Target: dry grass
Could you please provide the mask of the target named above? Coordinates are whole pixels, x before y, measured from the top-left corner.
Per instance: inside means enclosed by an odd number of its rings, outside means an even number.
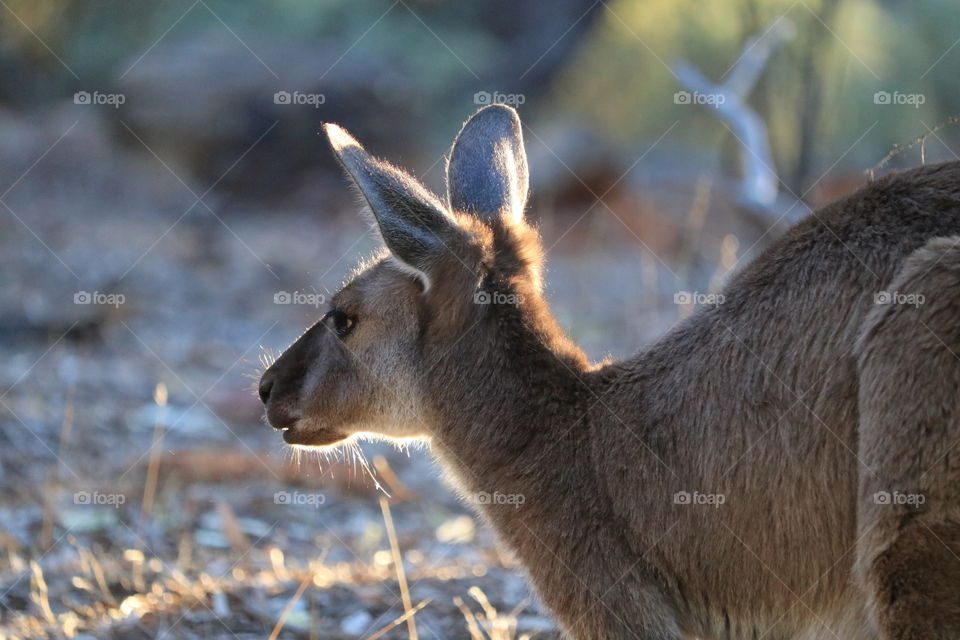
[[[277,547],[254,551],[222,575],[179,566],[130,548],[118,556],[98,554],[73,542],[68,553],[62,554],[67,566],[51,566],[46,573],[37,562],[12,553],[8,558],[12,566],[24,568],[29,586],[29,602],[24,612],[5,612],[0,638],[71,638],[89,633],[98,638],[180,638],[221,637],[206,635],[213,631],[227,637],[309,638],[400,637],[415,640],[417,632],[409,628],[399,636],[400,628],[419,613],[435,608],[444,621],[443,630],[437,630],[435,614],[429,637],[465,627],[473,640],[520,640],[531,636],[517,633],[517,615],[526,603],[500,615],[478,586],[465,589],[481,609],[474,614],[457,595],[443,603],[425,598],[414,606],[404,605],[404,613],[383,626],[356,637],[324,619],[334,606],[329,593],[345,586],[358,594],[380,592],[379,585],[391,584],[392,563],[370,562],[325,562],[319,557],[289,567]],[[417,583],[436,579],[448,567],[421,567],[414,576]],[[381,593],[367,604],[372,611],[388,610],[389,593]],[[69,573],[69,590],[61,584],[51,593],[48,577],[61,581]],[[462,611],[465,621],[455,624],[453,604]],[[463,587],[460,581],[450,585],[451,590]],[[309,605],[297,607],[306,599]],[[194,558],[201,551],[192,549]]]
[[[471,640],[529,640],[530,634],[517,635],[517,616],[528,604],[527,600],[521,603],[508,614],[501,614],[492,606],[483,591],[476,587],[472,587],[468,593],[480,605],[480,611],[474,613],[460,597],[455,597],[454,601],[465,617]]]

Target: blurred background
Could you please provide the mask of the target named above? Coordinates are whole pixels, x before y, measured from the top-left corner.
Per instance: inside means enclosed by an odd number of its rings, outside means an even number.
[[[0,638],[547,638],[556,631],[510,557],[495,550],[490,532],[451,493],[425,451],[372,443],[331,455],[294,455],[264,423],[251,385],[269,354],[279,352],[325,311],[325,300],[357,262],[377,246],[318,129],[323,121],[340,122],[369,147],[443,192],[443,156],[463,120],[484,103],[516,105],[523,117],[533,185],[529,214],[548,248],[548,295],[561,324],[594,360],[628,355],[692,310],[807,210],[851,192],[877,171],[954,159],[960,130],[943,124],[960,112],[960,5],[944,0],[916,4],[877,0],[749,0],[705,3],[697,0],[586,0],[454,2],[450,0],[249,1],[0,0]],[[883,163],[890,149],[920,137],[924,140]]]

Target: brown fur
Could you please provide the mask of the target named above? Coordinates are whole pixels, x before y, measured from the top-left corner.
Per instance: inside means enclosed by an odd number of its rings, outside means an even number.
[[[860,450],[863,466],[860,477],[858,569],[862,579],[870,586],[870,610],[891,638],[960,638],[960,473],[957,418],[960,408],[960,237],[933,239],[907,259],[890,289],[924,297],[922,305],[894,305],[876,308],[869,315],[860,343],[860,399],[861,411]],[[874,499],[879,493],[923,496],[922,504],[897,504],[892,501]]]
[[[481,187],[502,190],[501,198],[480,197],[484,211],[416,212],[436,234],[411,249],[409,228],[398,242],[390,216],[414,193],[402,180],[388,200],[365,178],[385,167],[333,132],[334,146],[369,201],[393,257],[381,259],[351,280],[332,301],[357,320],[353,332],[340,339],[320,324],[297,341],[264,376],[269,417],[290,442],[326,446],[360,431],[424,436],[464,497],[476,504],[480,495],[522,496],[522,504],[487,501],[477,509],[525,565],[531,581],[571,637],[584,639],[641,638],[955,638],[960,632],[960,484],[952,446],[960,436],[960,249],[956,249],[960,234],[960,162],[891,174],[804,219],[730,281],[720,305],[705,307],[628,360],[594,367],[558,328],[540,291],[540,240],[514,211],[496,209],[519,192],[507,181]],[[502,107],[468,123],[458,140],[491,140],[494,160],[453,149],[451,173],[509,166],[502,154],[518,153],[519,123]],[[869,501],[879,490],[923,491],[928,499],[921,513]],[[874,305],[874,294],[895,289],[927,295],[922,306]],[[517,304],[473,304],[477,290],[513,296]],[[720,505],[676,503],[684,493],[723,497]],[[471,184],[466,187],[447,202],[471,202]]]

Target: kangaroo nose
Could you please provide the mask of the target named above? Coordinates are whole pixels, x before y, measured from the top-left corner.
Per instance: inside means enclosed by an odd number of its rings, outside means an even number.
[[[274,385],[274,378],[268,374],[264,374],[260,382],[258,390],[260,398],[263,404],[267,404],[272,389]]]

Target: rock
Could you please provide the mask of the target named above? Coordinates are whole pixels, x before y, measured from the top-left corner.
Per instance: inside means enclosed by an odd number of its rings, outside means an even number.
[[[466,515],[462,515],[446,521],[439,526],[436,531],[436,536],[438,541],[446,543],[468,543],[474,540],[475,534],[475,524],[472,518]]]
[[[230,543],[221,532],[207,529],[197,529],[194,534],[194,540],[200,545],[213,548],[226,549],[230,548]]]
[[[77,533],[89,533],[111,527],[118,522],[117,509],[87,506],[70,509],[62,509],[59,513],[60,524],[68,530]]]
[[[517,630],[533,632],[544,632],[553,630],[557,627],[551,620],[545,617],[532,615],[517,615]]]
[[[342,632],[351,636],[358,636],[368,630],[373,619],[371,615],[366,611],[361,610],[350,615],[342,620],[340,624],[340,628]]]

